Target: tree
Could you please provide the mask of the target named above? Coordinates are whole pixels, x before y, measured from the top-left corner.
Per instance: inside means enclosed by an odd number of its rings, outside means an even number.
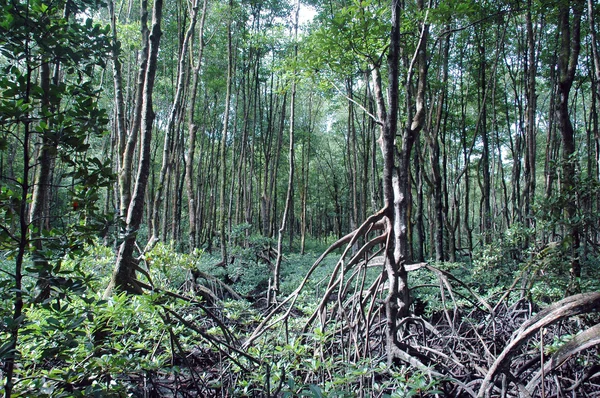
[[[177,119],[184,113],[183,105],[184,93],[186,84],[189,80],[190,69],[189,56],[191,52],[191,45],[197,22],[199,9],[198,0],[194,0],[189,9],[190,19],[189,25],[185,33],[179,56],[177,71],[177,82],[175,94],[166,124],[162,158],[162,163],[159,176],[158,184],[155,188],[151,220],[150,237],[147,245],[147,249],[151,248],[159,239],[160,234],[159,227],[159,214],[166,190],[165,186],[166,182],[167,173],[173,160],[173,143],[175,132]],[[199,70],[194,70],[195,75],[198,76]],[[204,12],[206,8],[206,0],[203,8]],[[204,15],[201,15],[202,21],[204,21]],[[201,59],[197,62],[199,67]],[[197,89],[197,76],[195,89]]]
[[[104,55],[108,47],[107,30],[94,23],[92,19],[74,18],[76,14],[96,10],[95,2],[57,2],[34,1],[25,3],[19,2],[3,8],[0,26],[0,65],[3,75],[0,81],[0,152],[11,150],[18,154],[10,176],[1,172],[0,211],[2,215],[0,246],[3,251],[14,252],[14,270],[10,273],[13,284],[11,290],[14,294],[12,316],[9,328],[9,340],[2,349],[7,355],[4,363],[5,397],[11,397],[18,353],[19,331],[25,320],[23,308],[51,300],[51,288],[62,280],[55,274],[60,271],[70,279],[69,273],[61,269],[62,256],[81,254],[84,242],[89,242],[93,230],[98,228],[96,203],[98,190],[107,184],[110,169],[96,156],[82,156],[103,133],[108,119],[98,105],[98,93],[94,79],[95,69],[104,67]],[[28,298],[23,285],[25,275],[36,277],[39,291],[36,297]],[[23,268],[30,255],[33,260],[33,267]],[[54,168],[64,169],[64,173],[52,175]]]
[[[228,262],[226,218],[227,214],[225,197],[227,177],[227,151],[230,116],[231,102],[234,68],[234,50],[232,38],[232,33],[233,1],[229,0],[229,4],[227,20],[227,66],[225,104],[225,108],[223,116],[220,149],[220,178],[219,201],[219,229],[221,256],[221,265],[226,266]]]
[[[138,231],[143,217],[144,201],[150,168],[150,153],[153,123],[155,114],[152,105],[152,97],[156,72],[158,51],[162,32],[160,27],[162,18],[162,0],[156,0],[153,5],[152,20],[152,26],[149,32],[147,50],[143,50],[138,79],[138,87],[142,89],[140,121],[140,133],[141,133],[139,162],[134,189],[127,207],[125,204],[130,195],[122,186],[121,209],[127,208],[124,231],[122,236],[123,240],[119,247],[115,267],[109,284],[104,293],[105,298],[110,296],[115,288],[132,293],[141,293],[143,284],[136,279],[136,271],[143,271],[138,265],[139,261],[133,255]],[[135,145],[136,138],[132,137],[135,133],[134,129],[128,140],[122,162],[121,178],[127,179],[126,175],[129,171],[124,168],[133,163],[133,150],[130,144]],[[147,1],[143,0],[141,12],[142,37],[147,33],[146,21],[147,17]],[[143,54],[147,51],[147,55]]]
[[[561,194],[567,197],[573,195],[575,187],[576,163],[575,132],[571,121],[569,107],[569,94],[575,78],[581,45],[581,20],[585,2],[580,0],[572,3],[561,3],[559,9],[559,32],[560,36],[558,62],[559,76],[558,89],[559,101],[557,105],[557,113],[558,125],[562,139],[562,168],[563,174],[561,182]],[[577,205],[575,200],[571,199],[566,201],[566,207],[565,212],[570,225],[571,267],[570,272],[572,283],[576,284],[581,276],[581,268],[578,251],[580,246],[580,233],[578,223],[575,218]]]
[[[420,23],[418,29],[418,41],[414,47],[415,51],[409,59],[402,83],[405,89],[406,109],[410,114],[404,127],[398,128],[398,116],[400,109],[401,43],[401,25],[402,17],[406,11],[400,1],[394,1],[391,9],[392,21],[389,46],[387,53],[388,99],[384,98],[379,58],[369,57],[373,90],[377,111],[376,121],[380,126],[379,142],[383,157],[383,207],[357,228],[333,243],[315,263],[306,279],[327,254],[339,247],[347,245],[330,278],[330,282],[318,308],[307,322],[304,332],[325,309],[330,296],[335,289],[341,289],[342,276],[379,244],[383,244],[383,267],[381,281],[386,280],[388,285],[384,305],[386,318],[385,347],[389,364],[398,359],[406,359],[408,348],[398,339],[401,322],[409,313],[410,298],[406,267],[410,261],[410,242],[408,232],[410,221],[409,211],[411,204],[410,164],[412,149],[425,120],[425,95],[427,79],[427,42],[429,27],[425,20]],[[265,325],[280,308],[297,295],[298,291],[279,304],[261,323],[245,344],[249,344],[264,332]],[[353,255],[349,253],[354,244],[371,232],[382,230],[381,234],[365,242]],[[418,76],[415,95],[412,90],[414,85],[413,72]],[[416,2],[420,11],[424,11],[424,2]],[[401,142],[396,145],[397,136],[401,136]]]
[[[199,29],[198,50],[197,60],[192,72],[192,81],[190,87],[190,99],[187,112],[188,138],[188,146],[185,156],[185,181],[188,200],[189,234],[189,249],[192,253],[197,244],[197,212],[196,210],[197,200],[194,188],[194,180],[195,152],[197,140],[197,127],[194,122],[197,95],[204,48],[204,38],[203,36],[207,10],[208,0],[203,0]]]
[[[297,72],[295,69],[292,75],[290,99],[289,134],[289,149],[288,151],[289,169],[287,189],[284,212],[281,221],[281,225],[278,231],[277,250],[277,255],[273,273],[273,294],[271,298],[274,302],[280,290],[280,283],[281,263],[283,251],[282,244],[283,236],[288,218],[293,218],[293,203],[292,201],[294,182],[295,162],[295,141],[294,137],[295,131],[295,116],[296,98]],[[293,29],[294,33],[294,37],[293,63],[296,63],[298,52],[298,46],[297,42],[298,36],[298,23],[300,2],[297,0],[295,14],[295,19]],[[291,247],[292,233],[293,225],[290,229],[290,249]]]

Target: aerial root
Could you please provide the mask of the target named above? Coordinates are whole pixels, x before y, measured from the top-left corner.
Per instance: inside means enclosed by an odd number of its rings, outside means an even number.
[[[314,340],[315,351],[324,357],[335,355],[351,363],[366,358],[381,360],[389,349],[397,360],[410,368],[409,372],[421,372],[443,384],[445,393],[454,396],[484,397],[490,395],[531,397],[540,395],[540,387],[546,381],[546,394],[557,394],[581,388],[600,390],[590,381],[600,376],[600,366],[594,366],[593,348],[600,345],[600,324],[594,321],[579,334],[550,354],[542,349],[566,334],[579,333],[581,320],[573,321],[577,315],[596,312],[600,306],[600,292],[567,297],[532,316],[534,305],[523,298],[510,302],[511,293],[520,291],[511,288],[492,304],[451,273],[426,263],[408,264],[403,268],[410,273],[425,273],[433,276],[437,283],[414,287],[430,289],[428,296],[442,307],[426,319],[418,313],[399,320],[397,342],[393,347],[386,347],[386,317],[384,307],[387,278],[381,254],[388,239],[389,225],[383,211],[371,217],[356,230],[333,243],[314,263],[298,288],[269,312],[243,345],[246,349],[267,330],[288,319],[293,313],[297,299],[311,276],[326,256],[335,250],[343,248],[325,286],[318,305],[303,327],[301,339],[308,342],[317,322],[319,331],[330,338],[326,341]],[[377,266],[382,272],[368,283],[367,272]],[[575,363],[574,356],[587,357],[592,366]],[[355,243],[362,241],[357,249]]]

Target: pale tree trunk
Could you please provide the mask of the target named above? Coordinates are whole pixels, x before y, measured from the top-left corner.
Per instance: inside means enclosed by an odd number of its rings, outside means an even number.
[[[190,97],[188,107],[187,123],[188,127],[188,135],[187,150],[185,153],[185,183],[188,202],[189,240],[189,251],[193,252],[197,245],[197,226],[196,199],[194,184],[194,167],[195,149],[197,138],[197,127],[194,123],[194,120],[197,94],[204,47],[203,34],[208,0],[203,0],[202,13],[199,25],[198,42],[198,57],[192,73],[192,81],[190,89]]]
[[[288,183],[285,208],[282,216],[281,225],[278,231],[277,254],[276,261],[273,273],[273,281],[272,286],[273,292],[269,301],[275,301],[280,289],[280,278],[282,255],[282,246],[283,234],[285,231],[288,212],[291,212],[294,176],[294,148],[295,110],[296,86],[296,81],[297,77],[295,72],[292,77],[291,87],[289,125],[289,166]],[[298,0],[296,4],[294,30],[294,40],[297,40],[298,34],[298,23],[300,2]],[[297,57],[298,51],[297,42],[294,45],[294,57]],[[293,224],[289,229],[293,229]]]
[[[39,271],[39,279],[37,284],[40,291],[35,299],[38,301],[45,299],[49,293],[47,279],[49,277],[48,262],[43,253],[42,232],[47,229],[49,215],[47,211],[50,194],[52,157],[51,152],[56,150],[56,145],[49,139],[48,134],[43,133],[39,140],[36,162],[36,166],[32,189],[31,206],[29,214],[32,228],[31,239],[33,248],[32,259],[35,266]],[[40,66],[40,86],[44,93],[42,97],[41,107],[46,109],[50,107],[49,99],[49,92],[51,84],[50,73],[50,66],[48,62],[43,62]],[[46,119],[46,123],[50,122]]]
[[[125,137],[125,130],[119,132],[119,149],[123,152],[120,152],[119,173],[119,216],[122,217],[122,221],[126,222],[129,206],[131,202],[132,185],[133,165],[142,119],[144,88],[145,90],[148,65],[149,47],[149,31],[147,25],[148,19],[147,0],[142,0],[140,22],[142,43],[140,52],[139,69],[137,74],[136,87],[136,97],[134,102],[133,117],[130,130]],[[116,88],[122,86],[118,75],[114,75]],[[118,54],[117,49],[113,47],[113,58],[117,58]],[[116,105],[124,108],[124,104],[118,104]],[[123,100],[122,96],[116,100],[118,101]]]
[[[141,131],[139,162],[135,186],[127,212],[124,241],[120,245],[117,255],[116,264],[109,284],[104,293],[104,298],[109,297],[114,289],[121,290],[132,293],[142,293],[143,284],[136,280],[136,270],[139,270],[138,261],[133,254],[136,241],[136,236],[143,217],[144,201],[150,168],[150,154],[153,122],[155,116],[152,105],[152,97],[157,65],[158,48],[160,43],[163,0],[155,0],[153,8],[152,24],[148,44],[148,61],[145,73],[142,98]],[[146,11],[142,8],[142,14]]]
[[[146,250],[150,249],[159,239],[159,215],[167,183],[166,176],[169,170],[173,158],[172,150],[175,131],[175,123],[183,111],[182,108],[183,95],[189,70],[188,54],[195,29],[198,12],[198,0],[194,0],[191,6],[191,12],[190,23],[184,37],[179,57],[177,85],[175,94],[165,130],[165,136],[163,148],[162,163],[158,182],[155,191],[150,229],[150,238]]]
[[[377,68],[373,66],[373,84],[378,117],[383,123],[379,141],[383,156],[383,194],[384,204],[383,213],[386,219],[386,228],[388,235],[384,257],[385,261],[384,265],[388,284],[388,292],[384,302],[386,314],[386,344],[388,363],[391,364],[400,354],[401,345],[398,339],[399,320],[406,317],[409,313],[410,296],[405,265],[409,259],[410,245],[408,235],[410,200],[410,157],[414,142],[423,126],[425,118],[425,93],[427,72],[426,57],[426,48],[428,29],[426,24],[422,25],[416,52],[408,71],[406,81],[407,93],[411,82],[413,64],[416,63],[418,71],[418,82],[415,107],[415,114],[403,130],[401,147],[398,151],[395,144],[398,128],[400,44],[400,26],[402,7],[401,1],[393,1],[392,6],[392,27],[388,61],[388,105],[386,109],[381,88],[381,79]],[[423,9],[423,3],[419,1],[419,7]],[[410,108],[410,98],[406,107]]]
[[[220,153],[220,174],[221,174],[219,202],[220,213],[219,218],[220,244],[222,261],[222,265],[227,265],[227,259],[226,218],[227,209],[225,204],[226,178],[227,161],[226,157],[227,153],[227,142],[230,108],[233,72],[233,49],[231,27],[231,20],[232,16],[230,15],[230,19],[227,26],[228,48],[227,78],[226,83],[225,111],[224,111]],[[230,0],[230,14],[232,5]]]
[[[116,18],[113,0],[112,0],[108,2],[108,5],[111,23],[112,37],[111,45],[112,47],[111,55],[113,62],[114,101],[115,113],[115,126],[117,141],[118,154],[122,155],[124,153],[127,137],[125,118],[125,102],[123,92],[122,64],[119,58],[119,44],[117,39]],[[117,167],[120,168],[122,158],[117,155],[118,163]]]

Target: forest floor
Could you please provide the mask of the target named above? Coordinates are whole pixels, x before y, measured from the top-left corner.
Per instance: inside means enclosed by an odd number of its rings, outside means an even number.
[[[594,292],[593,285],[585,286],[588,292],[560,298],[558,291],[565,291],[556,275],[531,273],[526,293],[522,288],[523,268],[505,276],[501,270],[482,272],[483,264],[447,263],[414,267],[410,273],[412,293],[411,316],[401,321],[397,348],[403,360],[387,361],[385,340],[384,283],[377,284],[382,268],[367,263],[342,276],[335,285],[336,254],[329,256],[305,279],[317,256],[289,254],[283,260],[282,291],[276,303],[267,304],[270,267],[252,247],[237,248],[228,267],[213,268],[218,260],[207,254],[183,255],[160,243],[143,258],[155,290],[143,296],[114,295],[110,300],[102,300],[101,295],[115,258],[111,249],[102,246],[90,247],[86,256],[63,260],[63,278],[54,285],[52,297],[42,304],[26,307],[26,321],[21,331],[16,387],[17,396],[256,397],[401,397],[420,396],[477,397],[600,396],[600,293]],[[11,292],[3,287],[2,298],[8,310]]]

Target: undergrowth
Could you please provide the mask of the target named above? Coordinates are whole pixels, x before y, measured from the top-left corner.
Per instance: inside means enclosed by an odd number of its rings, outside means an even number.
[[[97,396],[219,396],[344,397],[367,396],[398,397],[443,395],[448,381],[404,364],[387,365],[381,344],[357,358],[353,344],[335,323],[303,331],[307,319],[316,309],[336,260],[334,254],[318,268],[300,295],[294,313],[283,324],[268,330],[245,351],[238,347],[261,321],[267,304],[264,300],[273,268],[262,252],[269,242],[257,240],[254,244],[233,250],[233,261],[225,267],[214,268],[219,259],[200,250],[190,254],[177,253],[168,245],[158,244],[144,256],[142,264],[148,271],[156,291],[142,296],[115,295],[106,301],[101,298],[114,264],[114,251],[101,245],[89,246],[82,256],[62,259],[61,278],[56,279],[49,299],[40,304],[33,304],[35,280],[25,278],[26,305],[19,343],[14,391],[17,396],[56,397]],[[537,306],[561,298],[564,293],[564,271],[555,265],[562,248],[552,246],[541,252],[517,256],[507,247],[512,244],[508,236],[499,247],[484,247],[472,262],[435,264],[447,277],[443,280],[429,272],[419,271],[412,273],[410,283],[413,288],[413,312],[431,321],[447,310],[477,311],[479,304],[472,294],[480,294],[484,300],[493,302],[513,287],[509,305],[526,296]],[[305,255],[285,254],[282,275],[282,296],[292,293],[299,285],[318,255],[309,253]],[[2,258],[0,281],[1,318],[0,341],[6,341],[11,319],[10,258]],[[219,302],[209,302],[184,288],[195,271],[208,274],[229,285],[243,298],[235,300],[211,280],[199,278],[198,282],[217,292]],[[581,286],[591,291],[598,289],[598,279],[590,276],[599,268],[600,261],[590,257]],[[525,292],[519,290],[521,284],[513,284],[525,271],[531,276]],[[455,285],[450,295],[443,296],[439,285],[446,279]],[[365,275],[371,282],[380,273],[380,268],[372,268]],[[554,335],[553,350],[569,341]],[[0,362],[7,354],[5,345],[0,347]]]

